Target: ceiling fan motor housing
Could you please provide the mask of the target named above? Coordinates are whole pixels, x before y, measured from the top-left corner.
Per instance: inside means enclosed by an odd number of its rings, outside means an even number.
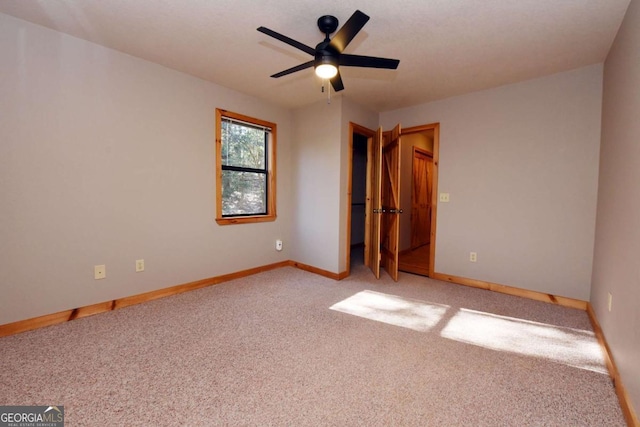
[[[329,39],[329,35],[336,31],[339,24],[338,18],[330,15],[326,15],[319,18],[317,22],[318,28],[319,26],[320,31],[326,35],[327,40]]]
[[[338,67],[338,58],[340,54],[331,46],[329,41],[324,41],[316,46],[316,51],[315,55],[314,68],[320,65],[325,64],[329,64]]]

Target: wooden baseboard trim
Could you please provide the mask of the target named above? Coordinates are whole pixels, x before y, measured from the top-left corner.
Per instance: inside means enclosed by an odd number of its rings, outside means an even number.
[[[341,280],[345,278],[350,274],[346,271],[339,273],[335,273],[309,265],[295,261],[289,261],[289,265],[302,270],[306,271],[326,277],[335,280]]]
[[[429,276],[429,272],[428,268],[420,267],[407,264],[399,264],[399,271],[414,274],[420,275],[428,277]]]
[[[338,274],[338,280],[342,280],[346,278],[350,275],[350,272],[348,271],[344,271]]]
[[[595,313],[590,303],[588,303],[587,308],[587,313],[592,326],[596,337],[602,347],[605,358],[605,362],[609,373],[611,377],[614,381],[618,374],[617,368],[613,361],[610,350],[598,321],[597,320]]]
[[[68,310],[2,325],[0,325],[0,337],[16,334],[81,318],[141,303],[173,295],[218,284],[232,280],[291,265],[290,260],[276,263],[200,280],[140,294]]]
[[[640,422],[634,409],[630,398],[622,382],[620,375],[605,337],[592,306],[589,302],[587,305],[587,312],[596,337],[603,351],[606,365],[615,388],[617,396],[627,423],[629,426],[640,427]]]
[[[569,298],[525,289],[514,287],[473,279],[456,276],[440,273],[434,273],[431,278],[448,282],[492,291],[535,300],[554,304],[566,307],[583,310],[587,310],[587,303],[586,301]]]

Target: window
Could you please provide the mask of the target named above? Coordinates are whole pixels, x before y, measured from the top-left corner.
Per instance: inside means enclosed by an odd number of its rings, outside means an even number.
[[[216,109],[216,201],[217,205],[216,220],[221,225],[251,222],[274,221],[276,217],[275,204],[275,196],[276,124],[219,109]]]

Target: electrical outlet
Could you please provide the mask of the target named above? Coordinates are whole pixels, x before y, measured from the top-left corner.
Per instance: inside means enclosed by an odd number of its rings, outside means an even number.
[[[611,312],[612,308],[612,294],[610,293],[608,293],[608,299],[607,303],[608,307],[608,311]]]
[[[144,265],[144,259],[140,259],[135,261],[135,271],[138,272],[143,272],[145,268]]]
[[[475,252],[470,252],[469,261],[472,262],[477,262],[477,253]]]
[[[277,251],[282,251],[283,248],[283,244],[282,240],[276,240],[276,242],[275,247]]]
[[[97,280],[106,278],[106,266],[104,265],[95,265],[94,268],[94,278]]]
[[[449,193],[440,193],[439,197],[439,201],[445,203],[449,202],[450,201],[450,197]]]

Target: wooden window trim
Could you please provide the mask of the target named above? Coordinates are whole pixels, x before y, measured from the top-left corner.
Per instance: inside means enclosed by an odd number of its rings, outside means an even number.
[[[248,223],[269,222],[276,220],[276,158],[277,136],[277,125],[274,123],[240,114],[217,108],[216,111],[216,157],[215,161],[216,167],[216,222],[220,225],[224,225]],[[270,138],[268,145],[269,155],[268,169],[267,178],[268,182],[267,201],[267,214],[263,215],[239,216],[222,216],[222,127],[221,125],[223,117],[233,119],[266,127],[271,129]]]

